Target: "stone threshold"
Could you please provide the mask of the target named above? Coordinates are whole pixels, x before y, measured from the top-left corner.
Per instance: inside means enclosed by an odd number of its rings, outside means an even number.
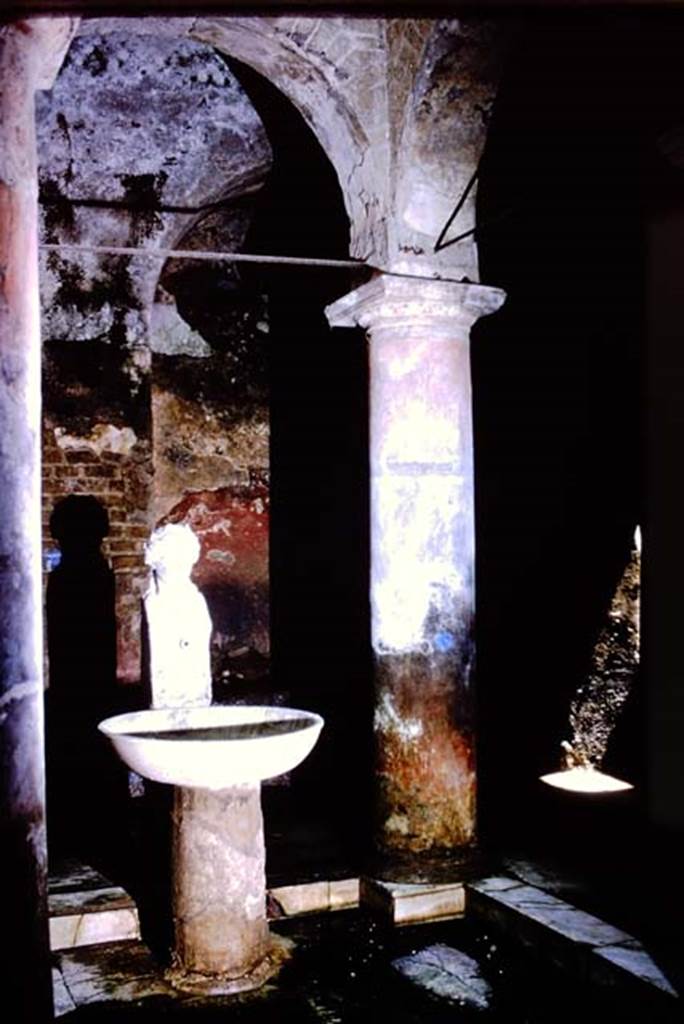
[[[112,942],[140,939],[140,928],[137,908],[132,898],[120,887],[92,868],[74,861],[69,861],[62,865],[58,871],[50,875],[48,883],[49,939],[51,951]]]
[[[351,909],[362,906],[393,926],[443,920],[462,916],[465,908],[465,892],[463,882],[440,884],[424,883],[412,884],[389,882],[367,877],[325,881],[317,881],[269,888],[267,896],[267,912],[269,919],[298,916],[304,914]]]
[[[311,882],[271,887],[267,890],[267,915],[269,919],[298,916],[303,914],[351,909],[359,906],[360,879],[355,877],[331,880],[319,880]]]
[[[644,1000],[655,1012],[672,1013],[679,1007],[677,991],[641,942],[629,934],[538,887],[510,876],[494,876],[466,883],[466,915],[482,919],[528,949],[534,955],[551,962],[583,983],[639,1000]]]
[[[465,891],[463,882],[439,883],[403,883],[384,881],[363,876],[360,881],[360,903],[387,922],[396,926],[434,921],[440,921],[463,916],[465,909]]]

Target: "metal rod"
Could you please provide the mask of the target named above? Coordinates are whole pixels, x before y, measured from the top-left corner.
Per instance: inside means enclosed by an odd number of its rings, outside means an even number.
[[[360,260],[341,260],[311,257],[282,256],[221,252],[198,250],[162,249],[155,250],[121,246],[85,246],[70,244],[58,244],[44,243],[39,245],[40,251],[55,251],[102,255],[113,255],[143,257],[150,257],[164,260],[170,258],[213,261],[275,264],[331,268],[357,269],[369,266]]]
[[[479,165],[478,165],[469,180],[453,211],[444,226],[432,250],[436,253],[470,235],[475,233],[475,227],[445,242],[445,238],[449,229],[464,205],[469,194],[474,186],[479,174]]]

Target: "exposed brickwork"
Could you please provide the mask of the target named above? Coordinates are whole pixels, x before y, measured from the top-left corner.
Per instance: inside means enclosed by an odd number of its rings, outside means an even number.
[[[117,676],[120,682],[137,682],[140,677],[141,656],[140,647],[140,601],[146,577],[143,555],[144,543],[149,535],[148,514],[151,473],[151,456],[149,442],[139,439],[128,454],[93,450],[84,439],[82,448],[63,450],[58,444],[53,424],[47,419],[43,431],[43,544],[46,551],[57,546],[50,532],[50,516],[56,504],[70,494],[91,495],[101,502],[109,515],[110,533],[104,540],[102,548],[114,571],[116,583],[117,645]]]

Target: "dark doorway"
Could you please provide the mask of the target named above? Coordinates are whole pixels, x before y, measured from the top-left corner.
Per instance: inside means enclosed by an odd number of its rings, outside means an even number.
[[[364,333],[329,329],[324,313],[325,306],[356,285],[346,271],[277,267],[240,270],[267,293],[271,328],[271,549],[270,562],[272,669],[274,688],[288,694],[292,704],[322,713],[327,723],[315,751],[293,774],[289,788],[264,787],[265,811],[280,800],[289,808],[290,828],[284,843],[292,849],[296,819],[323,821],[332,856],[349,862],[370,833],[367,822],[371,790],[372,682],[369,648],[368,572],[367,360]],[[305,122],[283,95],[252,70],[232,61],[232,68],[263,121],[274,152],[274,167],[260,198],[245,245],[248,252],[346,259],[349,255],[349,227],[337,178],[328,160]],[[318,871],[326,872],[326,850],[320,840],[302,835]],[[271,865],[278,863],[278,836],[271,841]]]
[[[125,769],[114,761],[96,725],[116,709],[116,631],[114,593],[114,575],[100,548],[109,528],[107,512],[101,503],[91,495],[74,495],[57,502],[49,521],[52,534],[59,544],[61,559],[48,578],[46,603],[49,670],[49,686],[46,693],[47,810],[51,860],[74,856],[98,866],[108,865],[119,835],[126,791]]]

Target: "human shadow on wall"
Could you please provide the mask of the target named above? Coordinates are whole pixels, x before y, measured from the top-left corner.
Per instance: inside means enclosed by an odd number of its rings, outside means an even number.
[[[119,818],[125,806],[126,778],[97,729],[98,722],[116,710],[116,631],[114,575],[101,550],[101,542],[110,529],[106,510],[95,497],[71,495],[57,503],[50,518],[50,531],[60,546],[61,560],[48,578],[46,602],[49,685],[46,694],[47,815],[51,862],[72,856],[109,870]]]

